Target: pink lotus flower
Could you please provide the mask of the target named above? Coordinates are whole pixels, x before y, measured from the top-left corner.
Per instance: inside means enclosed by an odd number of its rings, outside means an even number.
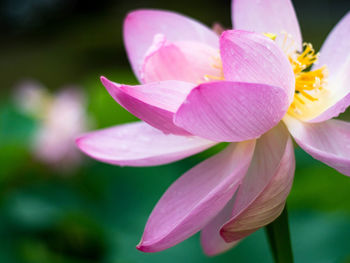
[[[33,81],[25,81],[18,85],[15,96],[15,100],[20,108],[26,113],[31,115],[38,120],[38,128],[34,136],[32,144],[32,151],[34,156],[39,160],[47,164],[60,171],[70,171],[80,164],[81,158],[81,153],[74,146],[74,141],[77,135],[87,130],[88,122],[88,117],[85,111],[85,100],[84,95],[81,90],[76,87],[65,87],[58,94],[51,95],[45,87]]]
[[[201,243],[206,254],[213,255],[231,248],[241,239],[271,222],[281,213],[292,185],[295,165],[292,141],[288,129],[299,145],[315,158],[322,161],[346,175],[350,175],[350,124],[337,120],[328,120],[342,112],[350,104],[349,68],[349,50],[350,15],[346,16],[331,33],[322,49],[323,56],[310,72],[303,71],[319,58],[308,43],[302,51],[301,34],[292,4],[289,0],[273,1],[235,0],[233,4],[233,17],[236,30],[225,31],[220,37],[200,23],[178,14],[164,11],[142,10],[129,13],[124,24],[124,38],[126,47],[134,72],[142,84],[135,86],[117,84],[102,77],[102,82],[110,94],[118,103],[143,121],[110,128],[85,134],[76,141],[80,149],[95,159],[112,164],[134,166],[152,166],[176,161],[204,150],[219,142],[230,142],[226,149],[194,167],[173,183],[157,204],[149,218],[141,241],[137,248],[146,252],[155,252],[171,247],[201,230]],[[329,75],[327,83],[327,68]]]

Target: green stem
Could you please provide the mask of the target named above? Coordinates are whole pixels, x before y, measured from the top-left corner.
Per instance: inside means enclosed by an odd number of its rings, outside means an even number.
[[[266,226],[266,231],[271,250],[274,258],[275,263],[293,263],[293,258],[291,241],[290,237],[289,228],[288,216],[287,207],[285,206],[284,210],[278,218],[270,224]]]

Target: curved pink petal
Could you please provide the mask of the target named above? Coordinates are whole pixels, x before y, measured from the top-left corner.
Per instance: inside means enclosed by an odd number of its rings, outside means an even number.
[[[277,35],[276,42],[282,47],[291,43],[285,43],[285,34],[289,34],[291,39],[288,41],[294,41],[293,43],[296,49],[301,50],[302,46],[302,38],[298,21],[291,0],[262,0],[264,1],[256,0],[232,0],[232,21],[234,29],[239,29],[261,33],[272,33]]]
[[[184,240],[194,234],[206,225],[226,204],[232,197],[248,168],[254,149],[255,141],[251,141],[229,145],[225,150],[194,167],[178,179],[166,192],[159,201],[149,218],[141,241],[137,248],[142,251],[147,252],[154,252],[166,249]]]
[[[292,141],[284,124],[280,124],[257,140],[254,156],[248,171],[236,195],[234,207],[231,215],[231,219],[223,226],[220,233],[226,242],[231,242],[239,240],[252,233],[276,219],[282,211],[293,182],[295,165],[294,152]]]
[[[344,66],[344,62],[350,59],[350,52],[349,54],[350,46],[350,12],[348,12],[338,23],[329,34],[320,51],[320,56],[315,67],[321,67],[326,64],[330,74],[330,77],[335,76],[342,71]]]
[[[263,84],[256,84],[225,81],[215,82],[204,83],[193,89],[178,110],[175,115],[174,121],[176,125],[195,135],[215,141],[242,141],[255,138],[266,132],[277,124],[286,113],[288,106],[287,97],[283,89]]]
[[[102,82],[111,96],[123,107],[131,113],[156,128],[161,130],[166,133],[170,133],[182,135],[189,135],[189,133],[173,124],[173,118],[174,114],[194,86],[193,84],[177,81],[168,81],[151,83],[142,85],[132,86],[118,84],[111,81],[104,77],[100,77]]]
[[[329,35],[324,43],[320,52],[320,58],[314,68],[318,68],[326,65],[329,73],[328,76],[328,84],[327,88],[330,92],[330,96],[327,102],[324,106],[324,111],[317,117],[308,122],[321,122],[337,116],[341,113],[343,113],[350,104],[350,52],[349,54],[350,46],[350,11],[335,27]]]
[[[288,101],[291,103],[294,97],[295,83],[295,77],[289,61],[287,57],[281,49],[270,39],[260,34],[238,30],[228,30],[221,35],[220,42],[220,49],[225,79],[231,81],[258,83],[266,84],[283,88],[288,96]]]
[[[202,229],[201,234],[201,244],[205,254],[209,256],[213,256],[224,252],[235,246],[239,241],[230,242],[228,243],[221,237],[220,232],[221,227],[231,218],[235,197],[233,197],[226,205],[219,214]]]
[[[332,167],[345,175],[350,176],[350,123],[338,120],[330,120],[320,123],[303,123],[291,117],[286,116],[284,120],[290,132],[299,146],[316,159]]]
[[[121,125],[88,133],[78,138],[76,143],[80,150],[91,157],[100,161],[116,165],[127,166],[150,166],[164,164],[176,161],[187,157],[202,151],[215,145],[215,143],[197,137],[189,136],[185,136],[167,135],[143,122],[136,122],[134,123]]]
[[[330,104],[324,105],[329,107],[322,112],[322,113],[315,118],[311,119],[312,120],[307,120],[307,122],[312,123],[317,123],[326,121],[335,117],[346,111],[346,110],[350,104],[350,92],[346,92],[348,93],[341,99],[329,99]],[[347,84],[348,82],[348,86],[350,86],[350,74],[349,74]],[[350,72],[350,66],[349,68],[349,72]]]
[[[182,41],[171,43],[164,41],[147,56],[142,67],[142,83],[148,83],[157,81],[172,80],[177,80],[195,83],[197,84],[206,80],[204,75],[210,75],[220,77],[222,76],[221,64],[219,51],[216,49],[204,43],[189,41]]]
[[[140,80],[141,68],[146,52],[151,46],[155,35],[160,34],[164,35],[168,41],[172,42],[179,41],[195,41],[205,43],[215,48],[218,48],[218,37],[214,32],[204,25],[190,18],[173,12],[156,10],[138,10],[128,14],[124,22],[124,41],[129,59],[133,69]]]

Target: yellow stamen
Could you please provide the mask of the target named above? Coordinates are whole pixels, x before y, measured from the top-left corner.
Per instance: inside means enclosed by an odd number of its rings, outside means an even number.
[[[206,81],[215,80],[223,80],[225,79],[221,76],[206,75],[205,74],[204,78]]]
[[[292,106],[294,106],[294,108],[296,108],[296,104],[301,103],[301,104],[305,104],[304,100],[300,97],[299,96],[295,96],[295,98],[293,98],[297,101],[295,102],[294,103],[293,101]]]
[[[275,40],[277,36],[276,34],[270,33],[263,33],[263,35],[264,35],[272,40]]]
[[[294,38],[291,35],[284,31],[283,31],[280,33],[284,36],[282,44],[282,49],[287,56],[288,56],[291,54],[291,50],[293,53],[296,48],[296,42]]]
[[[289,60],[292,66],[295,76],[295,92],[294,99],[288,112],[290,114],[296,117],[300,118],[308,112],[309,113],[314,103],[318,101],[326,91],[323,87],[326,85],[327,71],[326,65],[318,69],[310,71],[307,71],[311,65],[317,61],[318,55],[313,48],[311,44],[304,44],[304,50],[300,53],[289,55]]]
[[[218,56],[212,56],[211,58],[213,59],[214,63],[210,66],[213,66],[211,67],[218,70],[218,75],[213,75],[207,74],[203,76],[203,78],[205,82],[212,81],[220,80],[224,80],[224,77],[222,63],[220,55]],[[202,84],[203,80],[201,80],[197,82]],[[219,50],[218,52],[220,52]]]

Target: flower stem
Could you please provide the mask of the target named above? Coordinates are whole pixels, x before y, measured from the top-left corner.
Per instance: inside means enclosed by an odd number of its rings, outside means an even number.
[[[274,258],[275,263],[293,263],[293,258],[291,241],[290,237],[289,228],[288,215],[287,208],[286,205],[280,216],[273,222],[266,226],[266,231],[271,250]]]

